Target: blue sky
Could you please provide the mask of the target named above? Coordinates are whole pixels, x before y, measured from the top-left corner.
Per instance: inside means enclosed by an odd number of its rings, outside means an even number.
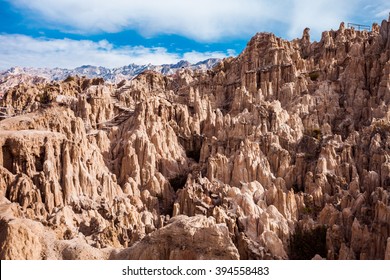
[[[369,25],[387,18],[390,11],[390,1],[385,0],[368,1],[364,0],[179,0],[20,0],[0,0],[0,69],[6,69],[13,66],[36,67],[52,67],[73,68],[83,65],[92,65],[110,67],[118,67],[130,64],[153,64],[174,63],[182,59],[195,62],[211,57],[237,56],[245,47],[247,42],[256,32],[267,31],[287,39],[300,37],[304,28],[309,26],[313,40],[319,40],[322,30],[337,29],[340,22],[355,22]]]

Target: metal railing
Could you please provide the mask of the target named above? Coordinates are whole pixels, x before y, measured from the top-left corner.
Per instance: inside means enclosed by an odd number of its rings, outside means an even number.
[[[347,26],[349,28],[353,28],[359,30],[357,31],[365,30],[370,31],[371,29],[371,27],[367,25],[358,24],[354,23],[348,23]]]

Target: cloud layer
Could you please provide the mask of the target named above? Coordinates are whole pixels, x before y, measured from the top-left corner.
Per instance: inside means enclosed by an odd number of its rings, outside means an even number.
[[[341,20],[346,22],[357,20],[366,24],[386,18],[390,9],[389,0],[315,0],[149,0],[33,0],[5,0],[12,4],[36,28],[50,28],[64,32],[89,35],[120,32],[126,30],[135,30],[146,37],[164,34],[174,34],[202,42],[214,42],[246,38],[260,31],[269,31],[288,39],[300,37],[305,27],[310,27],[312,38],[318,40],[322,31],[337,28]],[[231,50],[200,53],[195,50],[183,53],[179,50],[175,53],[161,47],[127,46],[116,47],[105,40],[100,41],[39,38],[22,35],[0,33],[0,69],[5,69],[13,66],[56,67],[72,68],[86,64],[110,67],[117,67],[132,63],[139,64],[155,64],[174,63],[182,59],[196,62],[211,57],[224,57],[236,54]]]
[[[319,34],[322,30],[337,27],[341,20],[347,21],[352,14],[373,1],[361,0],[349,0],[345,1],[333,0],[230,0],[112,0],[55,0],[9,0],[13,5],[43,21],[49,22],[56,28],[69,32],[87,33],[92,32],[117,32],[128,29],[136,30],[146,37],[158,34],[176,34],[200,41],[216,41],[226,37],[240,37],[252,35],[258,31],[273,30],[277,26],[286,35],[290,38],[300,36],[303,29],[308,26],[314,34]]]
[[[106,40],[95,42],[87,40],[54,39],[40,38],[33,38],[29,36],[21,35],[0,35],[0,69],[6,69],[15,66],[38,67],[51,67],[74,68],[83,65],[92,65],[110,67],[118,67],[133,63],[138,64],[146,64],[150,63],[156,65],[176,62],[183,59],[194,63],[211,57],[220,58],[236,54],[229,49],[227,53],[219,52],[208,52],[202,53],[195,51],[188,52],[181,54],[168,52],[166,48],[148,48],[141,46],[127,47],[115,47]]]

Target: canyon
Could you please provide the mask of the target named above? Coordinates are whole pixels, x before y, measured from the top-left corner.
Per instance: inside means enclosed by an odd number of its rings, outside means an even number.
[[[131,78],[110,82],[101,77],[70,76],[59,82],[36,77],[3,87],[4,93],[0,101],[0,259],[314,259],[390,259],[390,21],[385,20],[379,25],[373,23],[371,31],[348,28],[341,22],[339,29],[323,32],[320,42],[311,42],[309,28],[304,30],[301,38],[288,41],[269,33],[258,33],[248,43],[244,51],[236,57],[225,58],[209,69],[193,69],[186,67],[164,74],[148,69]]]

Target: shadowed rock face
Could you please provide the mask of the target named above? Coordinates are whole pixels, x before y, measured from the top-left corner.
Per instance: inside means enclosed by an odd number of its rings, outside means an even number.
[[[180,70],[169,77],[149,70],[132,79],[118,84],[109,84],[100,79],[70,78],[62,82],[22,84],[9,88],[1,101],[6,116],[0,123],[0,214],[1,218],[0,243],[0,258],[5,259],[276,259],[300,258],[357,259],[389,259],[390,251],[390,107],[390,23],[384,20],[380,26],[374,24],[371,32],[346,29],[342,23],[338,31],[324,31],[320,42],[310,42],[309,30],[305,29],[302,38],[288,42],[269,33],[257,33],[238,57],[225,59],[212,69],[205,71]],[[306,246],[304,257],[297,252],[298,246]]]

